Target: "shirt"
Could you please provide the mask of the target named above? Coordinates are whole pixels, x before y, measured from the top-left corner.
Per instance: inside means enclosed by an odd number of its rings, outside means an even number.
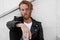
[[[24,23],[29,29],[30,30],[32,25],[32,21],[31,23],[28,23],[24,22]]]

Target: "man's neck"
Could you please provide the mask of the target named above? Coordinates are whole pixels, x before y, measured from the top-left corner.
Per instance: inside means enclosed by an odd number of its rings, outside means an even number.
[[[24,22],[29,23],[33,22],[32,21],[32,19],[30,18],[26,19],[24,19]]]

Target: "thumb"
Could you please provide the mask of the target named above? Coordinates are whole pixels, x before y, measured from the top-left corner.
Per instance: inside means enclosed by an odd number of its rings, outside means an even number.
[[[30,31],[29,39],[33,38],[32,37],[32,35]]]

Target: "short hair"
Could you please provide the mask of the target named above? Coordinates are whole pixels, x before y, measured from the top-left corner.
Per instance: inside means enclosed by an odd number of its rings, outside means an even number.
[[[20,10],[20,5],[22,4],[26,4],[30,9],[31,11],[33,8],[33,6],[31,2],[27,1],[22,1],[21,3],[20,1],[19,8]]]

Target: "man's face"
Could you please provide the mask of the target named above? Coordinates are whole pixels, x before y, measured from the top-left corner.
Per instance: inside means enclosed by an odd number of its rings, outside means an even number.
[[[32,10],[25,4],[21,4],[20,7],[21,14],[23,18],[27,19],[30,18]]]

